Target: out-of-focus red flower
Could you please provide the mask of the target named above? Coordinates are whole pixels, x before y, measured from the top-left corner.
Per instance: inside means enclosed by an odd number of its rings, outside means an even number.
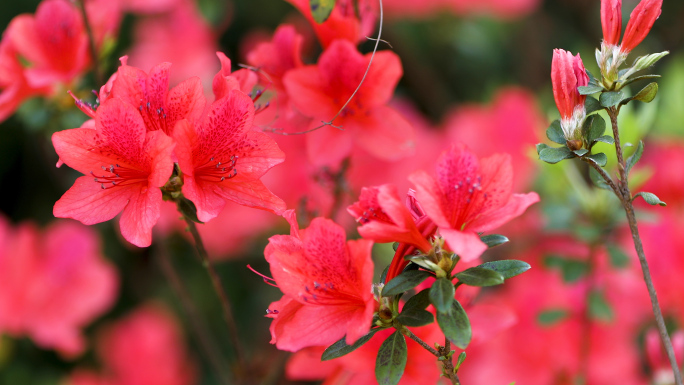
[[[196,383],[197,376],[195,366],[185,348],[180,329],[172,315],[160,305],[148,304],[136,310],[123,319],[109,326],[102,333],[98,341],[98,354],[103,362],[105,369],[101,375],[86,371],[78,370],[69,378],[71,385],[191,385]]]
[[[212,89],[216,100],[220,99],[226,96],[231,90],[236,89],[246,93],[251,93],[258,80],[257,76],[253,71],[246,69],[241,69],[231,73],[231,61],[226,55],[221,52],[216,52],[217,55],[221,64],[221,69],[214,77],[212,84]]]
[[[278,235],[271,237],[265,251],[265,256],[270,265],[274,281],[284,294],[281,300],[270,304],[269,317],[273,318],[271,328],[272,342],[281,350],[296,351],[309,346],[329,345],[345,336],[349,345],[369,331],[376,303],[371,292],[373,265],[370,255],[373,242],[366,240],[346,241],[346,235],[343,228],[328,219],[315,218],[307,229],[299,230],[293,210],[289,210],[284,215],[291,225],[291,235]]]
[[[652,373],[652,379],[655,384],[666,384],[675,382],[673,371],[664,349],[657,329],[653,328],[647,331],[645,338],[645,347],[649,366]],[[684,354],[684,331],[679,330],[671,335],[671,340],[679,368],[682,366],[682,358]]]
[[[173,136],[173,131],[177,122],[183,119],[194,121],[200,120],[206,104],[200,79],[195,76],[186,80],[169,90],[169,75],[171,64],[167,62],[158,64],[152,68],[148,74],[142,70],[127,64],[127,57],[122,57],[121,65],[113,78],[110,92],[108,97],[122,100],[139,112],[147,131],[161,130],[169,136]]]
[[[398,57],[392,52],[383,51],[377,53],[363,84],[356,95],[333,123],[338,126],[342,126],[343,130],[326,126],[307,135],[307,146],[310,157],[314,163],[327,165],[336,164],[350,153],[354,141],[367,151],[377,157],[389,160],[395,160],[411,154],[413,150],[413,131],[409,123],[393,109],[386,106],[402,73],[401,64]],[[312,128],[332,119],[347,101],[359,84],[367,68],[371,54],[361,55],[352,44],[344,40],[335,40],[321,56],[317,65],[307,66],[288,71],[283,80],[289,96],[298,110],[306,116],[313,118]]]
[[[668,204],[668,208],[673,207],[678,210],[684,208],[684,173],[678,171],[678,167],[668,167],[667,164],[676,165],[680,165],[684,164],[684,143],[683,141],[672,138],[665,141],[650,141],[648,144],[648,150],[644,152],[643,158],[638,165],[652,169],[653,173],[652,177],[644,184],[642,190],[651,192],[655,194],[662,200]],[[640,199],[634,203],[642,204]]]
[[[630,52],[639,44],[643,41],[650,31],[655,22],[660,15],[663,1],[661,0],[642,0],[632,12],[630,16],[620,48],[622,52],[626,53]]]
[[[284,202],[267,189],[260,179],[269,169],[283,161],[284,155],[275,142],[265,134],[253,130],[254,108],[252,100],[240,90],[232,90],[224,97],[213,103],[209,113],[203,121],[194,124],[185,120],[178,123],[174,137],[177,143],[176,152],[179,166],[184,175],[183,194],[196,204],[198,218],[205,222],[217,216],[227,201],[280,213],[286,208]]]
[[[85,224],[96,224],[111,219],[123,210],[120,222],[121,232],[125,239],[137,246],[143,247],[151,245],[151,230],[159,217],[162,198],[160,187],[164,185],[171,175],[173,167],[171,156],[174,145],[173,141],[160,130],[148,132],[137,110],[119,99],[111,99],[99,108],[95,121],[96,129],[78,128],[54,133],[52,139],[56,152],[65,164],[86,175],[77,179],[75,183],[55,204],[53,212],[58,217],[77,219]]]
[[[554,49],[552,63],[551,76],[555,101],[561,116],[561,127],[568,141],[572,141],[581,140],[581,128],[586,116],[584,104],[586,99],[586,95],[581,95],[578,90],[578,86],[585,86],[589,83],[589,79],[582,61],[580,55],[574,56],[569,52],[561,49]]]
[[[35,88],[30,86],[26,79],[24,70],[18,57],[17,51],[13,47],[9,39],[5,38],[0,41],[0,122],[4,121],[16,110],[23,101],[35,95],[46,94],[50,93],[50,87],[46,86]]]
[[[258,68],[269,77],[261,80],[266,84],[272,81],[272,86],[278,91],[284,91],[284,87],[282,79],[286,72],[292,69],[304,66],[301,59],[302,52],[303,36],[296,31],[295,26],[284,24],[277,28],[270,42],[263,42],[259,44],[251,51],[247,54],[247,61],[250,65]]]
[[[142,10],[143,4],[168,10],[166,12],[152,17],[144,17],[136,23],[134,30],[134,43],[129,52],[131,65],[141,68],[150,68],[163,61],[173,62],[174,70],[170,76],[170,82],[173,86],[190,77],[199,77],[201,81],[207,84],[218,70],[218,64],[215,58],[215,53],[218,49],[217,42],[217,33],[211,30],[211,26],[205,21],[197,8],[196,2],[189,0],[159,0],[151,1],[129,0],[129,4],[134,5],[135,9]]]
[[[28,336],[40,347],[57,350],[69,358],[81,353],[86,348],[86,342],[80,331],[113,304],[117,289],[117,277],[114,269],[101,255],[98,237],[94,231],[72,222],[58,221],[41,233],[33,224],[23,224],[16,228],[11,228],[4,218],[0,217],[0,332],[16,337]]]
[[[322,46],[326,49],[335,39],[343,39],[355,44],[359,43],[372,33],[377,15],[377,7],[373,0],[340,0],[336,2],[335,6],[327,20],[319,24],[313,18],[308,0],[286,0],[300,11],[305,18],[309,21],[317,36]],[[360,19],[356,15],[356,7],[358,7]]]
[[[30,63],[32,67],[25,69],[25,76],[30,86],[35,88],[49,86],[59,82],[68,83],[86,70],[91,61],[88,50],[88,39],[80,13],[76,6],[65,0],[44,0],[38,7],[35,15],[23,14],[14,18],[9,25],[4,37],[10,40],[13,47],[17,50],[18,54]]]
[[[429,218],[438,226],[441,236],[445,239],[449,249],[459,255],[463,261],[470,261],[480,256],[488,247],[479,239],[478,232],[490,231],[520,215],[532,204],[539,200],[539,196],[534,192],[526,194],[512,194],[512,176],[513,172],[509,155],[497,154],[480,161],[462,145],[456,144],[442,154],[436,168],[436,179],[421,170],[410,175],[409,180],[416,185],[416,196]]]
[[[432,249],[432,245],[420,232],[416,226],[414,218],[409,210],[401,199],[394,185],[382,185],[377,187],[363,188],[358,201],[348,207],[348,211],[360,225],[358,229],[360,236],[380,243],[397,242],[408,243],[427,253]]]
[[[441,11],[449,11],[455,14],[468,16],[482,14],[502,19],[513,19],[525,16],[538,8],[541,0],[432,0],[422,1],[400,0],[386,0],[382,2],[387,16],[394,18],[423,18],[432,17]]]

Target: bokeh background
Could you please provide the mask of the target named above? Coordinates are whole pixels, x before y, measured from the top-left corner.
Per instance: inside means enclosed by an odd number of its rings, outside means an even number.
[[[324,214],[346,226],[349,237],[357,237],[352,218],[340,209],[357,199],[360,187],[392,182],[406,190],[408,174],[419,168],[431,170],[437,155],[452,141],[463,141],[480,156],[501,152],[512,153],[517,192],[538,191],[542,202],[501,231],[512,241],[486,253],[483,259],[512,258],[528,261],[534,269],[499,288],[478,293],[471,301],[491,307],[491,317],[511,319],[502,330],[485,330],[468,350],[461,377],[463,384],[668,384],[667,367],[650,335],[653,326],[647,296],[617,200],[592,186],[586,169],[569,161],[554,167],[537,162],[533,144],[544,140],[546,125],[557,117],[549,79],[552,49],[561,48],[580,53],[589,71],[598,72],[593,57],[602,37],[598,0],[386,0],[383,37],[402,61],[404,72],[392,103],[415,127],[417,152],[395,163],[377,161],[363,153],[353,153],[349,165],[340,169],[285,162],[265,178],[266,184],[305,219]],[[56,168],[57,157],[49,140],[52,132],[77,127],[87,119],[74,105],[65,88],[49,97],[28,99],[0,127],[0,314],[0,319],[9,319],[31,300],[40,304],[22,327],[7,321],[0,331],[0,384],[220,385],[221,378],[199,347],[191,323],[200,322],[214,344],[226,372],[238,370],[215,293],[172,206],[162,214],[151,248],[135,248],[120,237],[117,220],[88,227],[52,216],[52,207],[79,174],[65,167]],[[661,75],[659,96],[653,103],[624,107],[621,117],[624,142],[646,141],[646,155],[633,176],[634,188],[644,186],[669,204],[666,208],[638,205],[644,241],[671,332],[684,331],[684,241],[684,22],[684,1],[664,0],[662,16],[632,57],[668,50],[672,53],[651,70]],[[116,70],[119,56],[129,54],[130,64],[146,70],[163,61],[172,61],[172,85],[191,76],[200,76],[208,90],[219,65],[214,51],[224,51],[236,67],[259,42],[268,41],[280,23],[293,24],[305,37],[303,62],[313,65],[322,50],[305,18],[288,2],[279,0],[172,0],[149,2],[119,0],[123,8],[118,35],[103,49],[101,65],[107,76]],[[262,252],[270,235],[288,233],[287,222],[273,214],[231,205],[220,217],[200,227],[234,309],[241,338],[248,353],[247,383],[288,384],[327,380],[331,383],[364,383],[357,375],[373,369],[352,361],[324,367],[271,346],[265,309],[282,294],[245,267],[269,274]],[[35,12],[38,0],[0,1],[0,31],[18,14]],[[188,317],[169,274],[169,263],[186,287],[197,314]],[[390,245],[375,246],[377,275],[392,257]],[[300,139],[273,135],[289,156],[297,157]],[[84,90],[99,88],[90,72],[71,87]],[[70,318],[83,339],[56,331]],[[624,24],[637,0],[623,0]],[[361,52],[371,52],[373,41],[360,44]],[[302,361],[310,365],[309,376],[301,374]],[[684,359],[684,340],[680,340],[678,355]],[[439,373],[429,362],[424,370]]]

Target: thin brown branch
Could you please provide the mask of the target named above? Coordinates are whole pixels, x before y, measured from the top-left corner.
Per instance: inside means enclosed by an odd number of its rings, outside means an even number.
[[[403,334],[407,336],[416,342],[436,357],[439,358],[441,357],[440,353],[413,333],[407,328],[403,328],[402,330]]]
[[[221,283],[219,276],[209,258],[201,237],[194,222],[190,219],[184,216],[184,219],[193,238],[201,262],[205,268],[211,280],[214,290],[219,298],[222,308],[224,319],[227,325],[230,337],[236,352],[239,367],[243,370],[247,368],[243,349],[238,336],[238,330],[231,308],[229,299]]]
[[[207,332],[208,329],[202,319],[196,307],[180,277],[174,267],[167,249],[164,242],[160,242],[158,246],[157,259],[162,271],[175,294],[179,299],[191,326],[191,330],[200,348],[221,380],[223,384],[228,385],[232,384],[231,377],[223,370],[226,366],[224,360],[210,335]]]
[[[97,87],[103,86],[103,76],[99,64],[99,58],[97,50],[96,45],[94,34],[88,17],[85,4],[85,0],[78,0],[78,2],[81,13],[88,38],[89,42],[89,48]]]

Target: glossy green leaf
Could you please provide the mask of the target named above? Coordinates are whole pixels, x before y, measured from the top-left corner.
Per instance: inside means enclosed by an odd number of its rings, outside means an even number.
[[[603,135],[595,139],[595,142],[601,142],[606,143],[612,145],[614,144],[614,138],[608,135]]]
[[[582,86],[578,87],[578,92],[579,90],[580,95],[588,95],[596,93],[605,90],[602,86],[590,84],[586,86]]]
[[[374,335],[374,334],[380,330],[383,330],[383,328],[374,328],[376,329],[371,329],[369,333],[363,336],[351,345],[347,345],[346,340],[346,336],[331,345],[325,349],[321,357],[321,361],[326,361],[343,356],[352,352],[363,345],[371,339]]]
[[[659,199],[655,194],[648,192],[639,192],[634,196],[633,200],[640,196],[645,200],[648,204],[653,205],[667,206],[667,204]]]
[[[591,180],[594,184],[596,187],[607,190],[612,190],[612,189],[604,180],[601,176],[595,169],[591,168],[589,170],[589,175]]]
[[[607,157],[605,153],[595,153],[597,154],[592,154],[585,157],[591,159],[594,161],[600,166],[602,167],[606,166],[607,162]]]
[[[576,150],[572,152],[579,157],[583,156],[589,152],[587,149],[581,148],[583,149]]]
[[[430,289],[429,295],[430,301],[438,311],[446,313],[450,312],[451,308],[451,304],[455,294],[455,289],[453,283],[449,279],[443,278],[438,278],[433,284]]]
[[[591,123],[588,129],[585,133],[585,136],[587,143],[591,143],[604,134],[606,129],[606,124],[604,119],[599,115],[592,115],[589,119],[591,118]]]
[[[315,21],[319,24],[324,22],[327,20],[335,6],[335,0],[309,0],[309,4],[312,15]]]
[[[434,322],[434,318],[433,314],[426,310],[418,310],[408,311],[404,308],[401,313],[397,316],[396,320],[402,324],[407,326],[416,327],[424,326]]]
[[[407,347],[405,338],[398,329],[383,342],[377,354],[375,371],[376,379],[380,385],[396,385],[400,381],[405,369],[407,358]]]
[[[539,156],[540,160],[548,163],[553,164],[557,163],[563,160],[575,157],[575,155],[567,147],[563,147],[555,148],[548,147],[543,149],[539,152]]]
[[[630,99],[640,101],[645,103],[649,103],[654,100],[657,94],[658,90],[658,84],[654,82],[646,86]]]
[[[640,160],[644,150],[644,145],[643,141],[640,141],[634,153],[627,159],[626,164],[625,172],[627,176],[628,176],[631,170],[638,161]]]
[[[482,236],[480,238],[482,242],[484,242],[488,247],[489,248],[493,247],[509,242],[508,238],[502,235],[496,234],[492,234],[488,235]]]
[[[595,290],[589,293],[588,300],[589,314],[592,319],[605,321],[608,322],[612,321],[614,318],[614,313],[612,308],[605,298],[603,294],[599,291]]]
[[[605,92],[600,95],[599,101],[601,106],[607,108],[615,106],[621,102],[624,98],[624,94],[620,91],[612,91],[610,92]]]
[[[556,143],[560,144],[565,145],[566,141],[564,134],[561,127],[560,120],[554,120],[551,124],[546,131],[546,135],[548,139]]]
[[[455,275],[455,277],[462,283],[469,286],[485,287],[498,285],[504,283],[504,277],[502,274],[495,270],[479,266],[467,269]]]
[[[537,144],[536,145],[536,150],[538,154],[544,149],[546,148],[550,148],[549,146],[543,143],[539,143]]]
[[[465,311],[459,302],[454,299],[452,305],[450,313],[438,312],[436,316],[437,322],[445,336],[460,349],[466,349],[472,338],[472,332],[470,322]]]
[[[410,298],[405,303],[402,311],[406,311],[425,310],[430,304],[430,300],[429,296],[430,288],[427,288],[414,295]]]
[[[662,77],[659,75],[643,75],[641,76],[633,77],[629,79],[622,83],[621,84],[623,87],[632,83],[636,81],[643,80],[647,80],[656,79]]]
[[[478,266],[496,271],[502,275],[504,279],[508,279],[521,274],[530,269],[532,267],[527,263],[522,261],[516,260],[501,260],[497,261],[490,261]]]
[[[178,210],[180,211],[182,215],[196,223],[203,223],[198,219],[197,214],[197,210],[195,204],[191,201],[186,198],[182,198],[178,201],[177,206]]]
[[[388,297],[403,293],[413,288],[431,276],[427,271],[419,270],[410,270],[404,272],[387,283],[382,290],[382,296]]]
[[[588,96],[585,101],[585,110],[587,115],[589,115],[597,111],[599,111],[603,109],[601,105],[598,100],[593,97]]]

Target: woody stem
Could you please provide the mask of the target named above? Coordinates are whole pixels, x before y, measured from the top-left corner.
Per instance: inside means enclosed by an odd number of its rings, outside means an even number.
[[[211,280],[214,290],[219,298],[222,308],[224,319],[227,325],[228,331],[237,355],[237,359],[239,366],[243,371],[246,367],[244,356],[244,351],[238,337],[238,333],[237,326],[231,308],[229,299],[221,283],[219,276],[209,258],[201,237],[194,222],[186,216],[183,217],[193,238],[201,262],[205,268]]]
[[[450,345],[450,341],[445,337],[445,346],[440,346],[438,351],[410,331],[408,328],[402,327],[402,333],[416,342],[422,347],[439,359],[440,359],[443,364],[444,370],[444,375],[448,377],[453,385],[460,385],[460,380],[454,370],[452,359],[449,355],[451,350]]]
[[[618,124],[618,116],[619,110],[615,106],[607,109],[608,114],[610,118],[614,137],[618,163],[619,180],[618,181],[618,191],[615,192],[622,204],[626,214],[633,240],[649,295],[651,301],[652,307],[660,337],[667,354],[675,379],[676,385],[684,385],[680,371],[676,361],[674,350],[669,336],[667,330],[657,296],[646,257],[643,248],[632,203],[632,196],[628,184],[628,178],[626,170],[626,165],[620,143]]]

